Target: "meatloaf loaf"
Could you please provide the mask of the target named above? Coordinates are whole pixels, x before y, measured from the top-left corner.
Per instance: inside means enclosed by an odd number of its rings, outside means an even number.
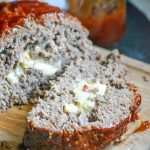
[[[58,8],[52,7],[45,3],[34,1],[16,1],[18,2],[4,3],[0,3],[0,92],[0,113],[6,110],[15,104],[24,104],[28,102],[33,92],[39,95],[42,95],[42,89],[49,88],[46,84],[51,79],[58,76],[70,62],[79,57],[88,59],[92,59],[91,55],[92,56],[96,57],[97,50],[93,50],[92,42],[87,38],[88,32],[85,28],[81,26],[80,22],[75,18],[63,12]]]
[[[126,70],[120,63],[120,56],[116,50],[102,62],[99,60],[80,60],[79,59],[70,64],[62,75],[56,79],[58,81],[50,81],[51,89],[45,93],[44,98],[40,98],[38,103],[30,112],[27,119],[27,126],[24,137],[24,144],[28,149],[33,150],[95,150],[106,147],[109,144],[120,140],[121,135],[126,131],[127,125],[132,119],[138,110],[139,106],[141,102],[141,98],[136,89],[128,79],[128,74]]]
[[[30,112],[27,119],[27,125],[24,137],[24,144],[28,150],[45,150],[49,149],[58,150],[92,150],[106,147],[109,144],[119,140],[121,136],[126,130],[127,124],[132,121],[139,108],[141,102],[141,98],[137,91],[136,87],[129,79],[129,74],[126,68],[121,63],[121,57],[118,51],[114,51],[106,57],[101,56],[101,52],[94,47],[88,38],[88,32],[80,23],[77,19],[65,13],[59,9],[51,6],[45,3],[34,1],[16,1],[9,3],[0,3],[0,112],[3,112],[15,104],[26,104],[31,98],[39,102]]]

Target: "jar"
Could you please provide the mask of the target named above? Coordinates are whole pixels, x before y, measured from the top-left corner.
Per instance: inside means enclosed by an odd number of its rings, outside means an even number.
[[[96,44],[104,46],[108,46],[113,44],[119,41],[123,35],[125,31],[126,25],[126,4],[125,0],[68,0],[68,12],[75,16],[77,16],[81,21],[84,26],[87,27],[90,32],[90,37],[92,41]]]

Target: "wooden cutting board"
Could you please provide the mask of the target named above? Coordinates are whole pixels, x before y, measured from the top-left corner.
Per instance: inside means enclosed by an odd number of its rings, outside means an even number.
[[[6,148],[0,148],[0,150],[8,149],[11,150],[16,150],[22,141],[23,136],[26,124],[26,117],[28,113],[31,109],[32,107],[30,103],[29,105],[23,106],[15,106],[6,112],[0,114],[0,145],[4,145],[2,146]],[[142,96],[143,100],[141,108],[141,115],[143,120],[150,120],[150,65],[127,57],[124,57],[124,59],[123,63],[126,64],[131,71],[132,76],[134,81],[139,88]],[[121,143],[114,146],[111,146],[106,149],[113,150],[150,150],[150,130],[145,131],[140,133],[132,134],[128,139]],[[108,54],[108,51],[101,48],[99,48],[101,51],[103,55]]]

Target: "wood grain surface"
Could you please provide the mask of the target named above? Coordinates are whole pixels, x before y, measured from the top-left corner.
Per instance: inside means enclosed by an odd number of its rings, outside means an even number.
[[[23,136],[26,124],[26,117],[28,113],[31,109],[32,108],[31,104],[27,104],[29,105],[21,106],[15,106],[6,112],[0,114],[0,144],[1,148],[0,149],[2,150],[6,149],[13,150],[19,149],[20,146],[19,146],[22,141]],[[139,88],[141,94],[143,99],[141,107],[141,113],[140,111],[141,119],[144,120],[150,120],[150,65],[127,57],[124,57],[124,59],[123,63],[127,65],[130,71],[133,78],[133,80]],[[150,150],[150,130],[147,130],[147,131],[130,135],[129,133],[129,138],[123,142],[116,145],[110,146],[105,149],[114,150]],[[108,52],[108,51],[101,48],[99,48],[104,55],[109,53]]]

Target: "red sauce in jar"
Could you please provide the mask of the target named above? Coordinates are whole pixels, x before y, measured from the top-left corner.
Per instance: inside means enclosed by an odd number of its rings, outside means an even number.
[[[85,26],[89,29],[90,33],[90,37],[93,41],[95,44],[102,45],[110,45],[115,43],[119,41],[123,34],[124,34],[126,26],[126,5],[124,0],[113,0],[112,3],[105,0],[99,0],[95,1],[87,0],[83,0],[83,2],[82,2],[75,0],[68,0],[69,2],[69,9],[68,11],[72,14],[76,16],[80,19],[84,26]],[[113,4],[114,2],[114,6]],[[105,9],[106,7],[106,11]]]
[[[142,122],[140,127],[135,130],[134,133],[141,132],[142,132],[150,128],[150,122],[149,121],[146,121]]]

